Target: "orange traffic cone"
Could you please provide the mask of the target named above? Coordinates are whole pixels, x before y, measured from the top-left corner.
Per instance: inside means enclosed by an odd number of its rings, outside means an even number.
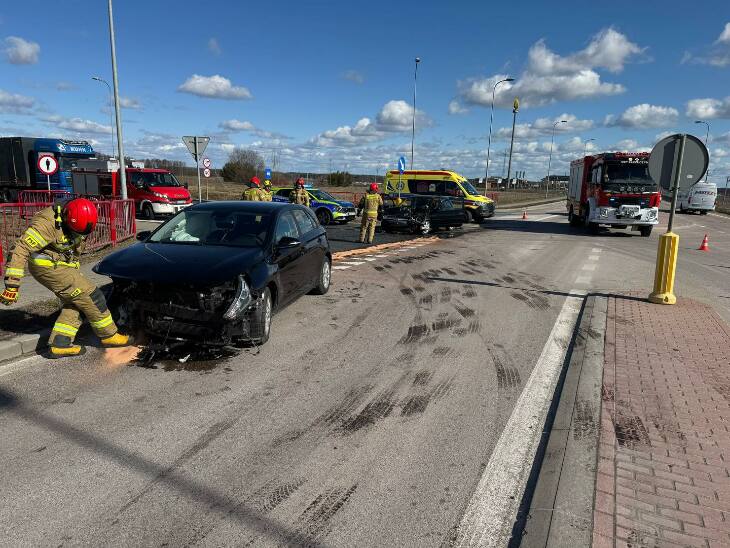
[[[709,251],[708,239],[708,235],[706,234],[705,234],[702,242],[698,250],[703,251]]]
[[[525,220],[529,217],[527,217],[527,213],[526,209],[523,209],[523,212],[522,219]]]

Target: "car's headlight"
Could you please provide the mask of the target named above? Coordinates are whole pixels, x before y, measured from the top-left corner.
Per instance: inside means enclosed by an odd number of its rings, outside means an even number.
[[[169,200],[168,196],[164,194],[156,192],[153,191],[152,194],[156,197],[166,200],[166,201]]]
[[[238,279],[238,284],[236,294],[232,303],[222,317],[227,320],[236,320],[241,314],[251,303],[251,295],[249,287],[243,276],[239,274]]]
[[[343,209],[343,207],[338,205],[336,206],[334,206],[334,212],[341,212]]]

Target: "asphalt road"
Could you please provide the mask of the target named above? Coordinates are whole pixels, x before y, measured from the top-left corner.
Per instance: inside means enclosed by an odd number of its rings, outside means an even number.
[[[560,204],[531,208],[525,222],[514,212],[432,243],[338,264],[328,296],[306,296],[274,317],[272,339],[262,348],[211,361],[159,362],[153,369],[136,366],[92,348],[86,356],[55,363],[36,356],[0,367],[0,497],[0,545],[205,545],[438,546],[455,539],[482,476],[514,411],[531,398],[519,396],[543,358],[569,301],[586,292],[634,291],[644,296],[651,288],[658,230],[650,239],[618,232],[594,236],[568,227]],[[681,247],[676,292],[711,302],[726,319],[730,319],[730,221],[726,216],[679,216],[676,225]],[[711,253],[695,252],[705,232],[710,234]],[[341,228],[343,241],[356,228]]]

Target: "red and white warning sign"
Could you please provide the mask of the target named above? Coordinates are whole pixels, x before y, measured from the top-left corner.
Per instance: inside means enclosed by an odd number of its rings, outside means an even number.
[[[58,170],[58,162],[54,155],[45,153],[47,154],[39,154],[37,165],[39,170],[44,174],[48,176],[55,174]]]
[[[203,160],[203,167],[206,168],[210,168],[211,166],[211,161],[209,158],[205,157]]]
[[[211,170],[208,168],[204,168],[203,172],[204,176],[204,177],[209,178],[211,175]]]

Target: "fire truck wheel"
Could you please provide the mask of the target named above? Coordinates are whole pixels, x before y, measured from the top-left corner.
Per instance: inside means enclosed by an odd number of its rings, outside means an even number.
[[[581,221],[580,217],[575,214],[573,206],[571,206],[569,211],[568,218],[570,226],[580,226],[581,222]]]
[[[642,226],[638,228],[642,237],[649,237],[651,234],[653,226]]]
[[[143,205],[142,211],[142,215],[144,219],[150,220],[154,220],[155,218],[155,214],[151,204],[148,203]]]

